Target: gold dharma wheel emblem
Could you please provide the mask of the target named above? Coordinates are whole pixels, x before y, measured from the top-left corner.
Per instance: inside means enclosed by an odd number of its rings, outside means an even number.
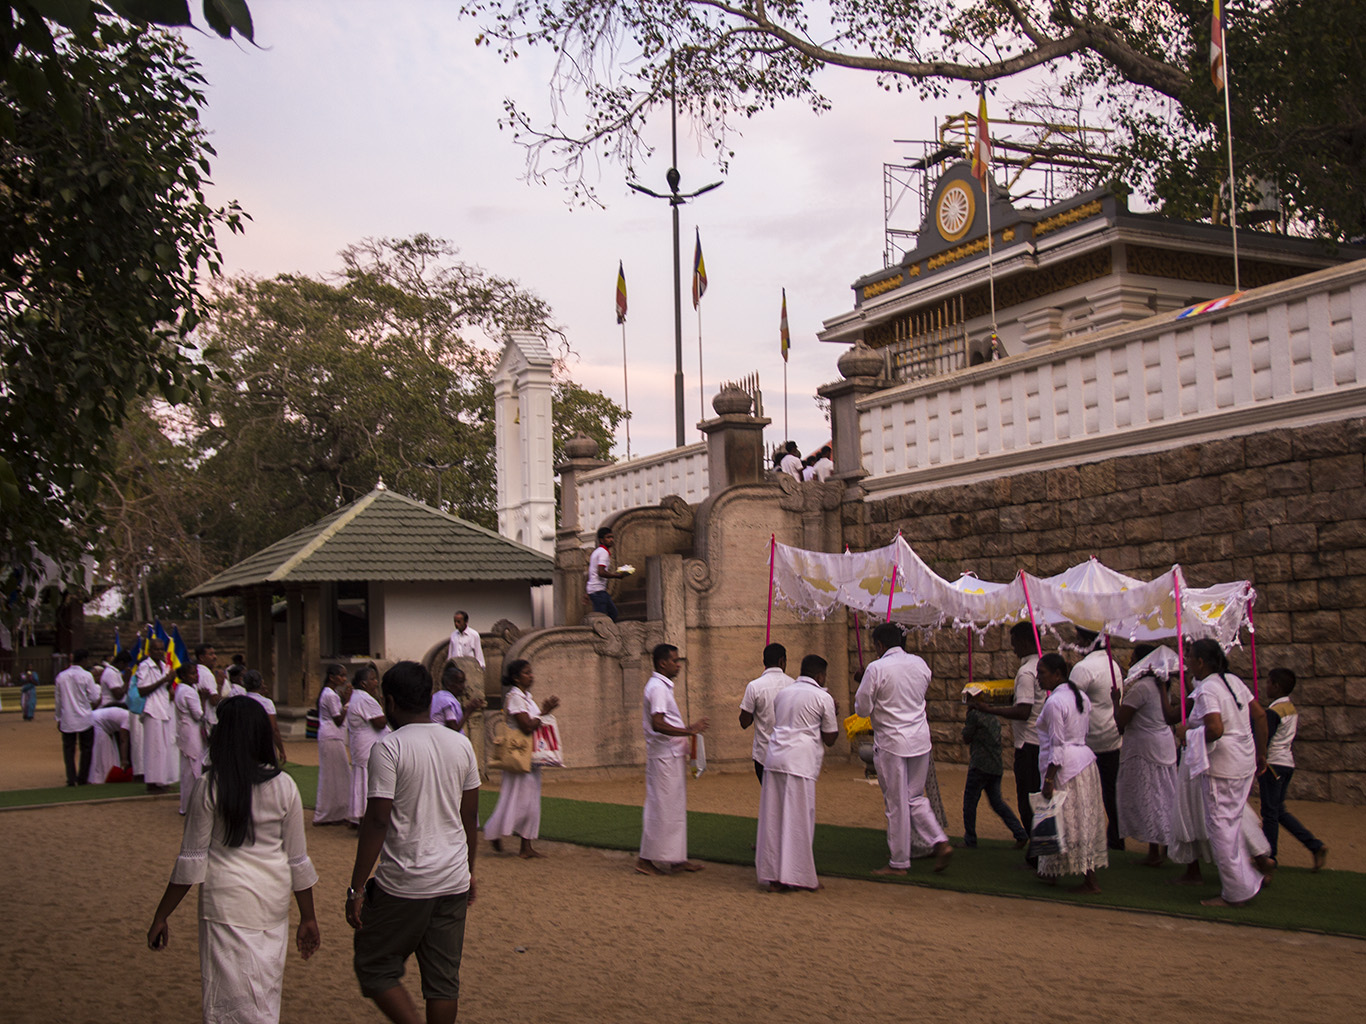
[[[937,213],[937,227],[945,241],[956,241],[965,235],[973,222],[975,204],[972,193],[966,185],[960,182],[955,182],[947,187],[941,195]]]

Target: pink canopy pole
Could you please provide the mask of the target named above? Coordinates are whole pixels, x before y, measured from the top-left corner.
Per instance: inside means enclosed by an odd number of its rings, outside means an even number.
[[[856,635],[856,639],[860,670],[865,667],[860,625],[857,611],[853,611],[853,622]],[[849,546],[846,543],[845,550],[847,556],[850,552]]]
[[[771,534],[770,563],[770,575],[768,589],[768,601],[766,627],[766,647],[771,641],[771,628],[774,590],[774,574],[776,558],[776,534]]]
[[[1036,646],[1037,655],[1041,658],[1043,654],[1040,636],[1036,620],[1023,569],[1019,574],[1022,587],[1025,597]]]
[[[1184,646],[1182,628],[1182,604],[1179,572],[1174,572],[1173,577],[1178,655],[1179,675],[1179,690],[1182,725],[1186,724],[1186,689],[1184,679]]]
[[[898,566],[894,564],[892,572],[889,590],[889,594],[886,621],[890,622],[891,620],[893,605],[893,599],[897,575]]]
[[[1246,612],[1248,623],[1252,676],[1253,682],[1253,698],[1259,698],[1259,688],[1257,659],[1255,637],[1255,626],[1252,615],[1252,605],[1255,601],[1255,592],[1249,587],[1250,597]]]

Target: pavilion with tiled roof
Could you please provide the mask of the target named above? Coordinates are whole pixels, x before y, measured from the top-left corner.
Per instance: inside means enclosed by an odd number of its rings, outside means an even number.
[[[454,610],[467,610],[473,627],[484,631],[500,619],[530,627],[532,620],[532,588],[552,581],[553,560],[547,555],[388,489],[382,482],[365,496],[254,554],[189,591],[189,597],[236,595],[242,597],[247,662],[273,680],[276,699],[288,705],[310,705],[317,698],[326,661],[422,659],[436,642],[449,633]],[[271,612],[273,600],[282,593],[285,601],[283,627],[278,629]]]

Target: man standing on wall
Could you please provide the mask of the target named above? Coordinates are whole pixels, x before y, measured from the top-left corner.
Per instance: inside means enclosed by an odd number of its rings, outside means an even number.
[[[1086,743],[1096,755],[1107,822],[1107,842],[1110,850],[1124,850],[1124,842],[1119,833],[1116,797],[1116,789],[1122,741],[1115,719],[1115,709],[1123,696],[1119,684],[1123,676],[1102,643],[1098,647],[1099,633],[1075,626],[1076,642],[1081,649],[1090,651],[1072,668],[1069,678],[1091,701]]]
[[[454,629],[450,637],[447,660],[454,660],[461,657],[474,658],[481,668],[485,668],[485,659],[479,632],[469,626],[468,613],[462,610],[456,612],[453,619]]]
[[[878,657],[867,668],[855,698],[855,713],[871,720],[875,740],[874,761],[884,798],[888,828],[889,864],[872,872],[878,875],[907,875],[910,865],[912,828],[934,847],[936,872],[946,869],[953,850],[924,792],[931,759],[932,745],[926,710],[926,697],[932,674],[923,659],[906,651],[901,626],[885,621],[872,632]]]
[[[635,871],[647,875],[700,871],[702,866],[687,859],[686,768],[690,737],[702,735],[710,724],[706,717],[685,726],[674,696],[674,679],[682,668],[677,646],[664,643],[655,646],[652,653],[654,671],[645,687],[643,697],[643,728],[646,744],[646,784],[641,845]],[[657,865],[665,865],[670,870],[664,871]]]
[[[786,651],[783,645],[772,642],[763,649],[764,672],[746,686],[740,707],[739,722],[741,729],[748,729],[753,723],[754,731],[752,755],[758,780],[763,783],[764,766],[774,725],[774,701],[779,691],[792,684],[794,680],[786,674]]]
[[[604,526],[597,529],[597,546],[590,556],[587,576],[586,593],[594,612],[608,615],[613,622],[618,621],[618,611],[607,589],[607,580],[624,578],[632,574],[627,571],[615,571],[610,568],[611,551],[614,546],[614,538],[611,528]]]

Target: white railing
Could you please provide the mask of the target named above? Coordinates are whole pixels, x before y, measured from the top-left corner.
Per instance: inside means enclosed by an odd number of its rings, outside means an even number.
[[[1359,414],[1366,405],[1366,344],[1357,343],[1356,330],[1366,336],[1366,261],[1358,261],[1250,292],[1225,310],[1179,319],[1174,313],[1080,337],[931,380],[911,383],[870,395],[858,402],[862,460],[869,475],[862,482],[871,499],[952,479],[986,476],[1028,463],[1036,466],[1129,449],[1163,447],[1291,422]]]
[[[620,462],[584,473],[578,480],[579,523],[586,537],[591,538],[598,526],[610,516],[623,509],[656,505],[665,497],[676,494],[693,505],[707,498],[709,491],[707,448],[705,441],[624,462]]]

